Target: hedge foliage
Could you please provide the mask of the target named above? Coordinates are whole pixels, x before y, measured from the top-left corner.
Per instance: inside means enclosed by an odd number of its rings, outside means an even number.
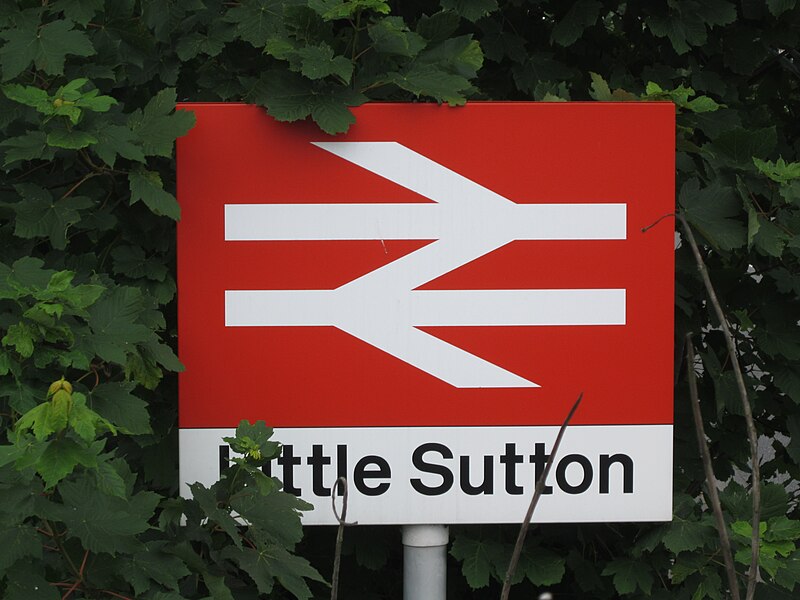
[[[0,594],[9,600],[54,600],[58,598],[241,599],[261,597],[326,597],[331,558],[323,535],[315,531],[301,548],[318,569],[293,551],[302,534],[297,516],[304,504],[280,491],[258,468],[278,451],[264,424],[241,424],[234,441],[245,454],[223,480],[209,489],[193,485],[191,501],[177,498],[175,348],[174,224],[181,214],[174,197],[174,140],[193,127],[193,114],[175,110],[176,100],[260,103],[279,121],[313,120],[328,134],[344,132],[354,120],[348,108],[369,100],[436,101],[458,106],[468,99],[634,101],[669,98],[677,109],[677,208],[701,239],[703,256],[734,333],[762,446],[763,503],[758,598],[788,598],[800,588],[798,484],[800,477],[800,209],[800,4],[795,0],[575,0],[441,0],[437,2],[366,0],[0,0],[0,407]],[[721,495],[742,581],[749,561],[749,446],[727,350],[690,251],[684,242],[676,251],[676,395],[675,520],[671,523],[539,527],[527,547],[518,577],[528,589],[546,586],[567,597],[727,598],[728,594],[688,406],[684,334],[693,332],[703,414],[718,477],[727,483]],[[456,531],[451,553],[464,571],[450,582],[454,597],[494,597],[510,555],[514,529],[464,527]],[[349,597],[399,598],[389,557],[398,541],[385,531],[349,529],[347,553],[355,559]],[[230,514],[243,514],[249,526],[239,527]]]

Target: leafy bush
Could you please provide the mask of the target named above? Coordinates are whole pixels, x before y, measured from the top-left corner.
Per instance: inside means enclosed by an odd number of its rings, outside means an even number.
[[[173,142],[194,124],[191,112],[174,110],[176,100],[257,102],[279,120],[313,119],[326,133],[344,132],[354,120],[348,108],[369,100],[464,102],[466,98],[516,100],[673,100],[678,110],[677,147],[678,209],[700,237],[701,250],[735,337],[764,454],[760,598],[789,597],[800,579],[796,482],[800,477],[800,306],[799,62],[800,8],[795,0],[732,3],[725,0],[538,0],[440,0],[440,4],[375,0],[108,0],[0,1],[0,155],[0,391],[4,436],[0,450],[0,584],[5,598],[246,598],[265,593],[312,597],[306,582],[320,579],[319,573],[291,551],[301,535],[296,514],[304,505],[280,492],[257,469],[277,451],[264,425],[240,425],[236,441],[251,450],[212,488],[193,487],[194,500],[177,500],[175,353],[174,222],[181,214],[174,198]],[[750,454],[729,356],[690,249],[684,243],[677,249],[675,522],[661,525],[627,524],[540,527],[522,560],[525,585],[592,597],[720,598],[726,595],[719,545],[704,498],[704,480],[690,416],[683,345],[686,332],[694,333],[703,413],[718,479],[728,481],[721,498],[744,580],[751,510],[747,488]],[[452,549],[476,598],[495,594],[513,544],[513,529],[459,528]],[[364,567],[380,568],[385,534],[351,529],[352,553]],[[325,570],[330,564],[317,531],[302,549]],[[384,597],[396,596],[383,575],[358,574]],[[464,580],[453,580],[451,590],[466,595]],[[275,522],[263,505],[286,517]],[[231,520],[235,511],[249,526]]]

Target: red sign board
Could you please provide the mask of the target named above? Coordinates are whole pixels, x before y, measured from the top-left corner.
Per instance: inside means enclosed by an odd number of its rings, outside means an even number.
[[[520,521],[560,424],[580,392],[584,393],[536,516],[539,521],[669,520],[671,513],[674,230],[666,224],[644,229],[674,211],[674,107],[664,103],[474,103],[458,109],[424,104],[371,104],[356,109],[357,122],[345,136],[329,137],[309,123],[279,124],[258,107],[233,104],[190,104],[198,123],[178,144],[178,197],[183,213],[178,229],[179,354],[187,370],[179,376],[182,480],[212,482],[218,477],[228,451],[220,441],[242,419],[267,421],[285,446],[274,468],[286,488],[316,505],[304,518],[307,523],[334,523],[326,497],[340,474],[352,482],[350,514],[361,523],[462,523]]]
[[[641,230],[674,209],[673,146],[672,104],[533,104],[479,103],[456,109],[431,105],[367,105],[356,110],[357,122],[346,136],[330,138],[309,124],[277,123],[255,106],[194,104],[198,124],[179,144],[179,194],[183,214],[179,229],[180,357],[188,369],[181,376],[181,427],[234,426],[241,418],[266,420],[275,427],[541,425],[559,424],[580,390],[586,395],[575,424],[664,424],[672,422],[673,231],[667,226]],[[300,325],[226,326],[226,292],[256,290],[334,290],[433,244],[442,246],[408,267],[423,272],[407,279],[408,289],[382,293],[380,279],[363,286],[360,308],[380,323],[360,337],[335,326],[337,315]],[[463,364],[466,372],[489,363],[540,387],[509,387],[479,380],[462,388],[415,364],[414,353],[432,354],[427,363],[457,359],[467,353],[480,360]],[[511,213],[511,221],[550,222],[556,233],[497,235],[491,220],[507,208],[502,199],[527,207],[580,205],[575,211]],[[452,215],[470,220],[463,228],[477,246],[438,269],[426,268],[446,253],[451,233],[428,222]],[[431,188],[442,194],[469,181],[486,194],[461,207],[457,198],[429,198],[423,194]],[[418,324],[392,314],[398,297],[415,290],[419,312],[430,312]],[[345,156],[341,143],[396,142],[396,148],[365,144],[362,166]],[[622,320],[601,314],[592,322],[592,304],[621,302]],[[513,301],[531,304],[531,319],[503,320]],[[563,295],[508,294],[475,294],[479,291],[561,290]],[[558,312],[559,307],[577,312],[537,323],[537,312]],[[478,302],[477,315],[451,320],[449,311],[466,312]],[[604,218],[613,221],[608,227],[580,233]],[[285,210],[260,213],[253,206],[273,204]],[[407,187],[414,176],[442,179]],[[422,291],[451,291],[426,302]],[[401,223],[382,235],[380,221]],[[623,207],[616,211],[591,211],[592,205]],[[408,172],[385,176],[406,160]],[[284,299],[289,304],[309,300],[298,294]],[[391,341],[392,330],[411,329]],[[450,212],[412,209],[452,207]],[[288,229],[280,239],[281,214]],[[382,213],[373,209],[382,204],[393,208]],[[412,348],[389,353],[403,343]],[[263,310],[276,309],[268,298]],[[584,298],[567,291],[584,290]],[[590,290],[610,291],[597,297]]]

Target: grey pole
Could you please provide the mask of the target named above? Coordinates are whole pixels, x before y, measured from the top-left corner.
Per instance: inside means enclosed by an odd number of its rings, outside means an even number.
[[[447,547],[449,536],[448,526],[439,525],[408,525],[402,527],[402,541],[404,548],[404,579],[403,596],[404,600],[446,600],[446,575]]]

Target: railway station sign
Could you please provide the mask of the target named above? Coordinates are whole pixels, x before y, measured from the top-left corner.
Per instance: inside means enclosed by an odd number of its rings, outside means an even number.
[[[674,210],[674,107],[667,103],[476,103],[455,109],[426,104],[369,104],[356,109],[356,123],[345,136],[329,137],[308,123],[278,123],[258,107],[239,104],[185,104],[197,117],[197,126],[178,142],[178,197],[183,214],[178,229],[179,354],[187,369],[180,376],[180,461],[182,482],[214,482],[230,455],[223,441],[242,419],[267,421],[283,444],[282,456],[270,467],[286,488],[316,506],[303,517],[306,523],[336,523],[330,507],[331,488],[338,476],[349,478],[349,517],[363,524],[520,522],[563,419],[580,391],[585,397],[566,434],[534,519],[543,522],[670,520],[672,479],[673,231],[668,225],[642,230]]]

